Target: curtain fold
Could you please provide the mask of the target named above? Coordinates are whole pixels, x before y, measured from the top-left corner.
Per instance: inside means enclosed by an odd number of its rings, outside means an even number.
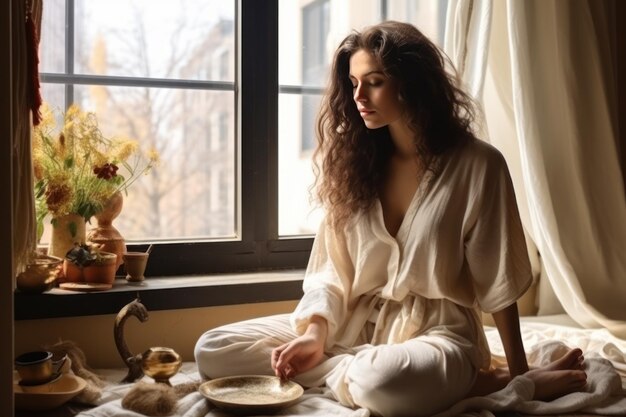
[[[542,278],[548,281],[566,312],[584,327],[605,327],[619,337],[626,338],[626,311],[623,307],[626,294],[626,201],[616,146],[615,76],[612,61],[609,2],[553,0],[493,1],[491,31],[488,43],[476,43],[463,54],[459,53],[459,36],[454,37],[456,46],[450,54],[458,68],[468,67],[457,58],[467,60],[475,47],[488,47],[488,52],[479,50],[476,56],[487,61],[481,82],[480,74],[462,75],[465,82],[479,82],[484,88],[483,95],[474,96],[483,102],[490,141],[502,151],[509,165],[515,186],[523,223],[540,253],[543,267]],[[471,28],[455,27],[448,32],[471,33]],[[451,3],[461,10],[459,4],[476,2],[459,0]],[[482,91],[475,87],[472,92]]]
[[[494,41],[491,37],[492,25],[501,25],[503,21],[493,18],[494,8],[499,7],[502,2],[489,0],[450,0],[448,6],[446,17],[446,29],[444,43],[444,51],[456,69],[462,85],[475,101],[478,111],[475,130],[481,139],[489,141],[489,127],[487,123],[487,114],[507,109],[485,109],[484,88],[489,87],[490,80],[488,63],[492,56],[491,47]],[[508,162],[516,191],[516,197],[525,230],[528,251],[535,283],[539,280],[541,269],[541,263],[537,249],[526,228],[530,223],[524,189],[522,181],[521,168],[518,152],[500,148]],[[521,314],[531,315],[536,313],[537,307],[534,299],[535,295],[534,285],[519,306]],[[488,88],[487,94],[491,92],[493,88]]]
[[[34,206],[33,183],[33,173],[31,155],[31,117],[30,113],[31,103],[31,80],[28,74],[28,57],[30,53],[27,40],[28,33],[24,24],[16,24],[13,29],[14,33],[13,64],[12,72],[14,79],[12,119],[15,128],[12,140],[13,183],[12,209],[14,222],[13,235],[13,262],[16,274],[22,270],[34,252],[36,245],[36,226]],[[19,18],[15,22],[24,22],[28,8],[30,8],[32,18],[38,32],[41,24],[42,6],[42,0],[32,0],[28,2],[14,2]]]
[[[605,327],[618,336],[626,338],[626,310],[622,307],[626,294],[626,259],[622,248],[626,247],[626,202],[616,146],[616,77],[613,71],[610,14],[612,2],[551,0],[497,1],[451,0],[448,11],[445,49],[459,71],[466,88],[483,106],[488,140],[502,151],[509,165],[515,186],[521,217],[530,238],[529,251],[536,271],[541,271],[543,284],[548,282],[565,310],[572,318],[585,327]],[[542,257],[533,259],[533,243]]]
[[[482,95],[487,59],[490,30],[491,28],[492,0],[449,0],[446,16],[446,31],[444,41],[444,50],[454,65],[467,92],[475,99],[479,99]]]

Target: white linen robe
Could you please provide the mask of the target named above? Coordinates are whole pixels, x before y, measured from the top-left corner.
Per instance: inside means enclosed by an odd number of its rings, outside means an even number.
[[[302,335],[314,314],[323,317],[329,322],[329,333],[326,349],[331,351],[334,345],[350,347],[363,338],[368,320],[375,324],[373,334],[365,337],[373,345],[399,343],[421,335],[438,335],[461,348],[476,368],[487,368],[491,359],[484,335],[478,309],[491,313],[501,310],[516,301],[530,287],[532,276],[523,231],[507,166],[501,153],[485,142],[473,140],[441,159],[436,167],[428,171],[415,193],[395,238],[388,233],[384,223],[381,203],[377,201],[371,210],[357,215],[339,232],[323,222],[316,237],[304,281],[304,295],[290,319],[295,332]]]

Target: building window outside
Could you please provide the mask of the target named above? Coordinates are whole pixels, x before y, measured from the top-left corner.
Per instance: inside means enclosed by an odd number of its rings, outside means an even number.
[[[304,47],[302,61],[302,76],[303,84],[309,86],[319,86],[324,84],[324,80],[330,60],[328,51],[325,44],[329,33],[330,25],[330,0],[317,0],[302,8],[302,23],[303,43]],[[302,125],[302,136],[301,147],[302,151],[312,151],[315,147],[315,126],[316,111],[320,103],[320,97],[316,95],[303,94],[301,115]]]
[[[309,202],[309,188],[313,182],[311,155],[315,145],[314,125],[332,54],[340,41],[351,31],[387,18],[406,20],[403,16],[437,19],[436,31],[441,31],[442,2],[435,0],[408,1],[360,0],[190,0],[185,2],[106,0],[47,0],[44,4],[41,53],[43,99],[61,110],[73,103],[97,113],[101,128],[108,135],[124,135],[138,139],[144,148],[156,147],[161,156],[162,164],[130,189],[122,213],[114,223],[131,246],[155,242],[159,261],[151,261],[152,274],[168,275],[271,268],[304,267],[308,258],[313,235],[324,213]],[[277,90],[264,90],[263,78],[257,81],[257,71],[266,71],[269,80],[278,73]],[[274,107],[267,97],[278,91]],[[185,267],[176,263],[173,259],[186,259]],[[270,61],[278,53],[278,63]]]
[[[232,66],[231,59],[231,55],[228,48],[221,48],[215,51],[213,60],[215,63],[212,67],[213,74],[213,78],[217,80],[228,80],[231,72],[230,66]]]

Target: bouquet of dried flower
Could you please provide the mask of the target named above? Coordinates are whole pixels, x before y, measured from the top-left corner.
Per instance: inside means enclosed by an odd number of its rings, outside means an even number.
[[[54,112],[45,103],[42,109],[42,121],[33,131],[33,162],[35,178],[35,193],[39,236],[43,230],[43,220],[49,213],[53,220],[67,214],[77,214],[88,220],[101,209],[114,194],[121,191],[125,192],[136,181],[139,176],[148,172],[158,161],[157,151],[150,151],[147,155],[141,154],[137,141],[123,138],[108,138],[103,136],[94,113],[81,110],[78,106],[72,105],[63,116],[63,126],[57,130]],[[124,168],[126,176],[117,171],[120,167]]]

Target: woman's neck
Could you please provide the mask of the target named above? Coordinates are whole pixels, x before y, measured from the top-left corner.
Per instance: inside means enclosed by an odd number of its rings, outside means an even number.
[[[416,147],[416,133],[411,129],[407,123],[400,121],[388,125],[388,127],[392,142],[394,146],[394,150],[393,152],[395,157],[401,159],[413,159],[417,156]]]

